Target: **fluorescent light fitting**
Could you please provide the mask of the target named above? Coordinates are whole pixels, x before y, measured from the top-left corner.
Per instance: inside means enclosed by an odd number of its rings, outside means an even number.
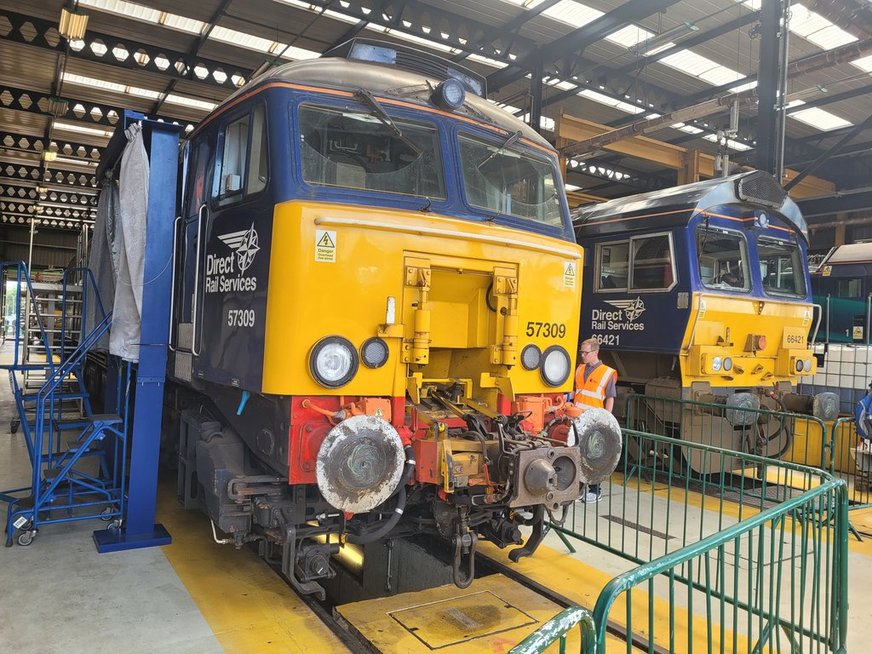
[[[58,30],[61,35],[69,40],[78,40],[83,39],[87,29],[88,15],[74,10],[70,10],[62,7]]]
[[[50,150],[43,150],[43,160],[46,162],[51,162],[57,160],[57,152]]]

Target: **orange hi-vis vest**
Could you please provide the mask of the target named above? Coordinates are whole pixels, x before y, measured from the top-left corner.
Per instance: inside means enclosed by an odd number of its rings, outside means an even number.
[[[593,370],[585,382],[584,377],[585,365],[578,366],[575,379],[576,390],[574,398],[574,402],[584,410],[591,408],[604,408],[605,393],[611,379],[617,382],[617,371],[602,363]]]

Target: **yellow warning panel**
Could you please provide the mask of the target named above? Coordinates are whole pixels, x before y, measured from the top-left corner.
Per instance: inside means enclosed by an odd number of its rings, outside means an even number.
[[[337,607],[335,611],[342,619],[381,652],[411,654],[438,651],[445,654],[484,652],[506,652],[560,611],[561,607],[535,592],[497,574],[475,580],[469,589],[461,589],[450,585],[378,599],[352,603]]]

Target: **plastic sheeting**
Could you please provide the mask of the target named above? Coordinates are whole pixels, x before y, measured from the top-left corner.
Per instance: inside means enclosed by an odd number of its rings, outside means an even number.
[[[124,150],[120,164],[118,212],[112,249],[114,264],[117,260],[113,321],[110,333],[110,353],[128,361],[138,362],[141,327],[142,294],[147,223],[149,176],[149,163],[140,124],[132,124],[126,131],[128,143]]]
[[[118,188],[114,179],[106,177],[99,198],[88,265],[94,276],[97,289],[104,311],[108,313],[113,310],[115,291],[115,278],[116,274],[109,245],[112,241],[118,205]],[[86,314],[85,318],[86,332],[91,332],[103,316],[99,309],[99,304],[93,296],[93,290],[85,279]],[[93,348],[104,352],[109,349],[109,336],[107,332]]]

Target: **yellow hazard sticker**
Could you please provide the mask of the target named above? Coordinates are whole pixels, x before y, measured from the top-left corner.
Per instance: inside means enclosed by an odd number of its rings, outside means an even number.
[[[575,288],[576,284],[577,270],[577,262],[569,261],[564,262],[563,283],[564,287],[569,288]]]
[[[831,265],[827,265],[823,267],[822,272],[822,276],[831,276],[832,271],[832,267]]]
[[[336,262],[336,231],[316,230],[315,245],[315,262],[327,262],[332,263]]]

